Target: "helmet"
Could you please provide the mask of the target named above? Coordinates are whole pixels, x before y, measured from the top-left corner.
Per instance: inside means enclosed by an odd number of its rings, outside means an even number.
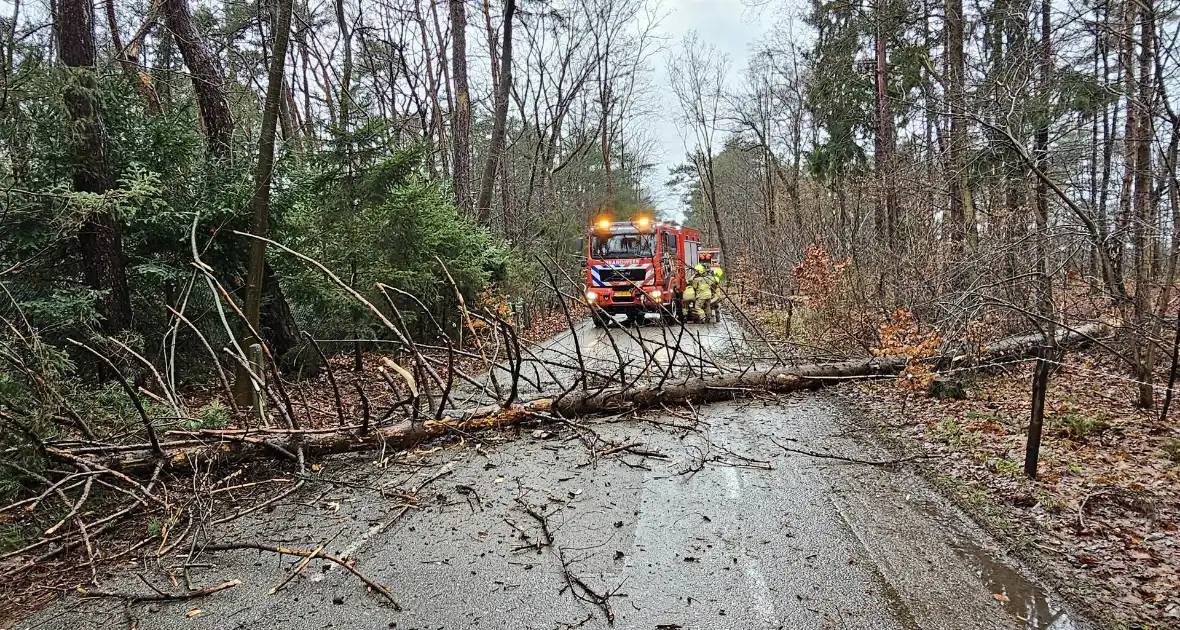
[[[723,272],[721,268],[719,267],[713,267],[712,270],[713,275],[719,278],[722,276]]]
[[[704,265],[700,264],[696,264],[698,265],[695,265],[694,270],[696,273],[701,274],[705,273],[705,269]]]

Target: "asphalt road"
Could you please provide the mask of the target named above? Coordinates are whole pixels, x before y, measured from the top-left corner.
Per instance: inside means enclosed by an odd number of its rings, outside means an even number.
[[[807,394],[775,400],[754,399],[633,418],[597,419],[578,426],[530,427],[411,453],[333,459],[323,463],[315,482],[266,513],[252,515],[210,531],[215,542],[243,541],[309,549],[325,543],[327,552],[352,558],[360,571],[389,587],[402,607],[401,612],[338,567],[316,560],[277,594],[267,594],[299,560],[249,550],[200,554],[188,575],[196,588],[240,578],[242,585],[198,600],[131,606],[137,628],[430,629],[484,628],[899,629],[1081,629],[1018,567],[1007,562],[995,543],[905,466],[876,466],[788,453],[774,443],[872,461],[891,458],[865,431],[872,420],[851,415],[834,395]],[[17,628],[76,629],[128,627],[120,601],[68,598],[55,603]],[[150,594],[135,572],[167,592],[181,592],[180,557],[146,565],[121,565],[101,583],[104,589]],[[719,354],[732,340],[724,324],[699,328],[701,348]],[[583,347],[614,354],[602,331],[582,329]],[[408,511],[404,493],[431,480]],[[565,353],[569,338],[544,351]],[[635,346],[632,357],[649,355]]]
[[[543,342],[526,346],[518,391],[522,397],[558,392],[579,384],[578,377],[583,365],[588,372],[587,382],[593,384],[616,378],[621,365],[628,381],[641,385],[655,383],[668,376],[717,372],[730,366],[736,368],[733,356],[749,348],[752,340],[742,326],[727,316],[717,323],[665,327],[654,325],[595,328],[588,318],[575,325],[576,334],[565,332]],[[510,363],[503,360],[505,350],[490,339],[486,344],[485,355],[498,366],[478,379],[479,387],[461,382],[452,400],[457,408],[492,402],[498,390],[502,399],[510,386]]]

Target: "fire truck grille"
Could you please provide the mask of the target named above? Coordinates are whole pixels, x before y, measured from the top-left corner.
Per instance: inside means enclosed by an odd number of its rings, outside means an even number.
[[[618,282],[642,284],[646,280],[647,270],[643,268],[631,268],[627,269],[609,268],[603,268],[599,273],[599,279],[605,283],[613,283]]]

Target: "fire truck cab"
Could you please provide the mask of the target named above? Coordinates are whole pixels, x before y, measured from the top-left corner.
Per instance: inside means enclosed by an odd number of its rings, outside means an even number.
[[[697,230],[640,216],[628,221],[615,221],[605,218],[597,220],[589,229],[586,240],[586,303],[590,305],[596,326],[601,326],[610,321],[640,323],[647,320],[673,321],[681,311],[681,297],[689,279],[688,270],[698,263],[700,235]]]

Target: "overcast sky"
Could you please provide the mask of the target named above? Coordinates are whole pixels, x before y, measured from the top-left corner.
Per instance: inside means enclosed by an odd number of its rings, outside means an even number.
[[[670,89],[666,64],[668,52],[679,47],[681,41],[688,32],[696,30],[703,41],[712,44],[729,57],[731,86],[738,81],[750,57],[751,46],[766,34],[777,10],[749,8],[744,0],[663,0],[664,16],[658,27],[659,36],[664,40],[664,49],[652,59],[654,111],[649,120],[642,121],[643,133],[650,135],[650,149],[647,157],[658,166],[649,176],[647,184],[649,192],[657,198],[657,208],[667,215],[679,214],[681,202],[663,185],[669,176],[669,168],[684,162],[687,151],[685,132],[678,123],[679,105]],[[793,3],[781,1],[778,6]]]

